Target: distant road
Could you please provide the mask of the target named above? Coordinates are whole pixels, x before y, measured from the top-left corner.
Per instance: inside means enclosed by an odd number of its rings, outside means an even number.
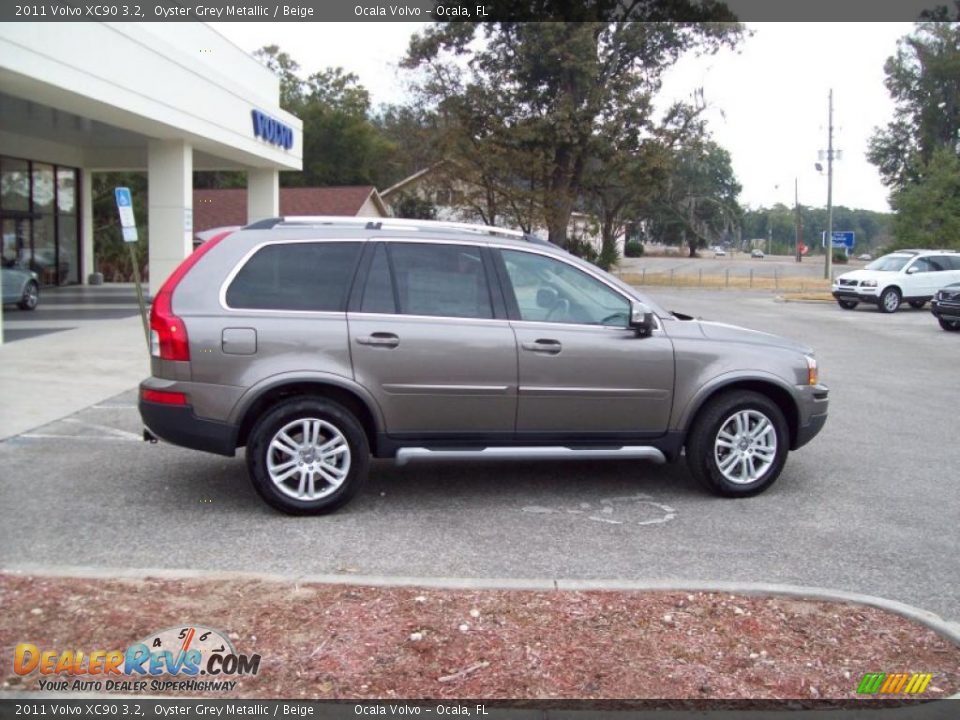
[[[822,278],[824,271],[824,256],[808,257],[798,264],[792,256],[777,256],[769,255],[762,259],[750,258],[748,253],[740,253],[715,258],[712,251],[703,251],[701,257],[693,259],[683,256],[624,258],[620,260],[620,273],[639,273],[645,269],[649,272],[668,273],[672,270],[677,274],[697,275],[702,269],[704,275],[722,275],[729,269],[731,277],[747,277],[753,268],[756,277],[773,277],[775,270],[780,277]],[[847,264],[834,264],[834,277],[844,272],[863,267],[866,262],[851,259]]]

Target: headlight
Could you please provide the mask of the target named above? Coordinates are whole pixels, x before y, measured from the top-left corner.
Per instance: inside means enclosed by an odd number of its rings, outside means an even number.
[[[877,281],[875,280],[863,280],[865,281],[861,281],[860,285],[863,287],[876,287],[877,285]]]
[[[810,354],[805,356],[807,362],[808,372],[808,384],[812,386],[818,384],[818,367],[816,358]]]

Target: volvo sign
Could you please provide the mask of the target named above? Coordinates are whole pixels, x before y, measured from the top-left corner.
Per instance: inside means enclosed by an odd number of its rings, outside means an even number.
[[[252,110],[252,116],[254,135],[272,144],[288,150],[293,146],[293,129],[285,124],[256,109]]]

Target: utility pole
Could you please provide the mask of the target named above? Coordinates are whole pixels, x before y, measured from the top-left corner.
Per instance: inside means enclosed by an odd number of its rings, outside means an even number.
[[[795,225],[796,229],[795,246],[796,262],[802,262],[802,257],[801,249],[802,243],[802,220],[800,208],[798,200],[798,179],[795,177]]]
[[[825,272],[824,278],[832,281],[832,266],[833,244],[832,240],[833,224],[832,191],[832,166],[834,157],[833,146],[833,94],[831,88],[829,95],[828,134],[827,167],[827,182],[828,180],[826,247]]]

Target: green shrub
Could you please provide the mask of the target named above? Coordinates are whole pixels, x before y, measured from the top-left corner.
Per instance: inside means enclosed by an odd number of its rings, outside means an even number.
[[[624,249],[624,255],[627,257],[641,257],[644,252],[644,247],[641,241],[631,240],[626,243]]]
[[[846,264],[848,261],[848,257],[845,251],[841,249],[841,250],[834,249],[832,259],[834,263],[842,264]]]
[[[574,255],[590,262],[596,264],[598,259],[598,252],[591,243],[583,239],[574,237],[569,237],[567,244],[567,251]]]

